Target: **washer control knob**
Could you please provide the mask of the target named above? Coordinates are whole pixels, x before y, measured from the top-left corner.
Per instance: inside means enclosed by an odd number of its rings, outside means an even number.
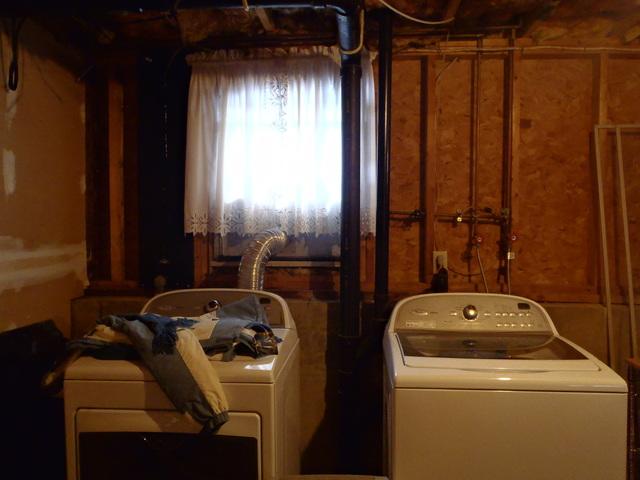
[[[478,311],[475,306],[471,305],[468,305],[463,308],[463,315],[466,320],[472,321],[477,319],[478,315]]]

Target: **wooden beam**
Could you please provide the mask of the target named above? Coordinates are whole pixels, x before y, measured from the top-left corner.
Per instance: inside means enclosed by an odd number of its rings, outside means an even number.
[[[193,235],[194,261],[194,273],[193,286],[197,288],[203,285],[209,274],[210,262],[210,237],[207,235]]]
[[[105,70],[101,67],[96,67],[85,77],[86,131],[85,139],[86,157],[86,189],[85,198],[86,238],[88,258],[88,275],[91,283],[97,280],[105,280],[110,278],[110,238],[109,201],[108,194],[109,184],[108,129],[108,82]]]
[[[431,56],[426,60],[426,97],[421,100],[426,103],[426,117],[424,125],[425,135],[426,135],[424,149],[425,174],[426,178],[424,183],[425,187],[426,215],[425,221],[426,239],[426,246],[424,270],[433,274],[433,266],[431,261],[432,253],[434,249],[434,236],[435,232],[434,223],[434,218],[436,207],[436,200],[435,195],[437,184],[437,177],[436,162],[437,152],[436,137],[437,127],[436,123],[437,113],[436,80],[436,57]],[[428,283],[426,277],[423,281]]]
[[[624,35],[624,41],[625,43],[629,43],[636,39],[640,36],[640,24],[636,24],[625,32]]]
[[[424,58],[420,60],[420,106],[419,165],[420,169],[419,180],[419,209],[424,212],[427,212],[427,150],[428,116],[428,104],[430,100],[428,88],[428,78],[429,74],[428,59]],[[431,255],[427,246],[428,241],[427,228],[427,216],[419,224],[419,282],[426,282],[430,270],[428,267]]]
[[[123,156],[123,111],[124,91],[123,86],[113,71],[109,73],[108,88],[108,109],[109,185],[110,238],[111,265],[111,281],[115,283],[125,282],[124,222],[124,179]]]
[[[449,0],[446,11],[443,19],[447,19],[455,17],[457,13],[460,6],[462,0]]]
[[[593,96],[594,101],[593,105],[594,111],[594,123],[600,125],[609,123],[608,116],[608,73],[609,55],[606,53],[601,53],[596,57],[594,65],[594,73]]]
[[[592,123],[595,125],[608,124],[608,71],[609,57],[607,53],[602,53],[594,57],[592,75],[593,80],[592,87]],[[594,201],[592,209],[593,215],[593,222],[592,233],[587,240],[589,243],[589,252],[591,252],[590,267],[587,273],[589,285],[597,285],[601,268],[601,259],[598,222],[598,205],[597,192],[594,192]],[[605,153],[606,133],[593,140],[599,142],[600,151]],[[592,151],[592,155],[590,159],[592,163],[590,167],[593,169],[595,152]],[[602,290],[602,300],[604,301],[605,292]]]
[[[520,17],[520,28],[518,28],[517,36],[521,37],[526,35],[536,21],[546,18],[551,15],[556,8],[560,4],[560,0],[551,0],[544,3],[538,7]]]
[[[512,203],[512,224],[515,225],[515,231],[517,234],[517,223],[519,216],[520,197],[519,178],[519,173],[520,159],[519,155],[520,135],[521,105],[520,97],[521,71],[522,57],[520,52],[514,52],[513,60],[514,64],[513,90],[512,115],[512,131],[511,135],[512,143],[512,173],[511,177],[512,187],[511,191],[513,196]]]
[[[263,27],[266,32],[272,32],[276,29],[268,12],[263,8],[256,8],[255,11]]]
[[[124,100],[123,109],[124,114],[123,123],[123,145],[124,217],[125,279],[139,281],[140,273],[139,197],[138,153],[139,97],[139,90],[137,70],[137,65],[134,63],[124,66],[123,75]]]

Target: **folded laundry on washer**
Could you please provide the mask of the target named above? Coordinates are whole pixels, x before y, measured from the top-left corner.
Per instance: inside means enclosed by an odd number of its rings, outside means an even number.
[[[242,299],[220,308],[217,313],[218,320],[211,313],[195,318],[171,318],[151,313],[137,315],[107,316],[99,320],[95,330],[90,335],[69,343],[69,349],[82,348],[88,355],[104,359],[126,359],[141,358],[179,411],[187,413],[204,426],[202,431],[209,432],[216,431],[228,418],[227,411],[228,405],[218,378],[206,354],[223,353],[223,361],[230,361],[236,353],[251,355],[255,358],[270,354],[277,354],[277,345],[279,341],[267,323],[266,313],[256,296],[250,295]]]

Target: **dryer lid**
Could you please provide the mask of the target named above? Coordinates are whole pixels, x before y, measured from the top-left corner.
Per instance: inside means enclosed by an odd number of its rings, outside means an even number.
[[[529,360],[586,360],[587,358],[578,350],[552,333],[518,333],[457,331],[405,332],[396,333],[406,362],[407,357],[426,357],[472,359]]]

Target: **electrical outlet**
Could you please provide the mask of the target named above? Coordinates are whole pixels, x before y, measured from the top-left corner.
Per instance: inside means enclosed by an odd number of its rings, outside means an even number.
[[[447,251],[433,251],[433,272],[436,273],[441,267],[448,268]]]

